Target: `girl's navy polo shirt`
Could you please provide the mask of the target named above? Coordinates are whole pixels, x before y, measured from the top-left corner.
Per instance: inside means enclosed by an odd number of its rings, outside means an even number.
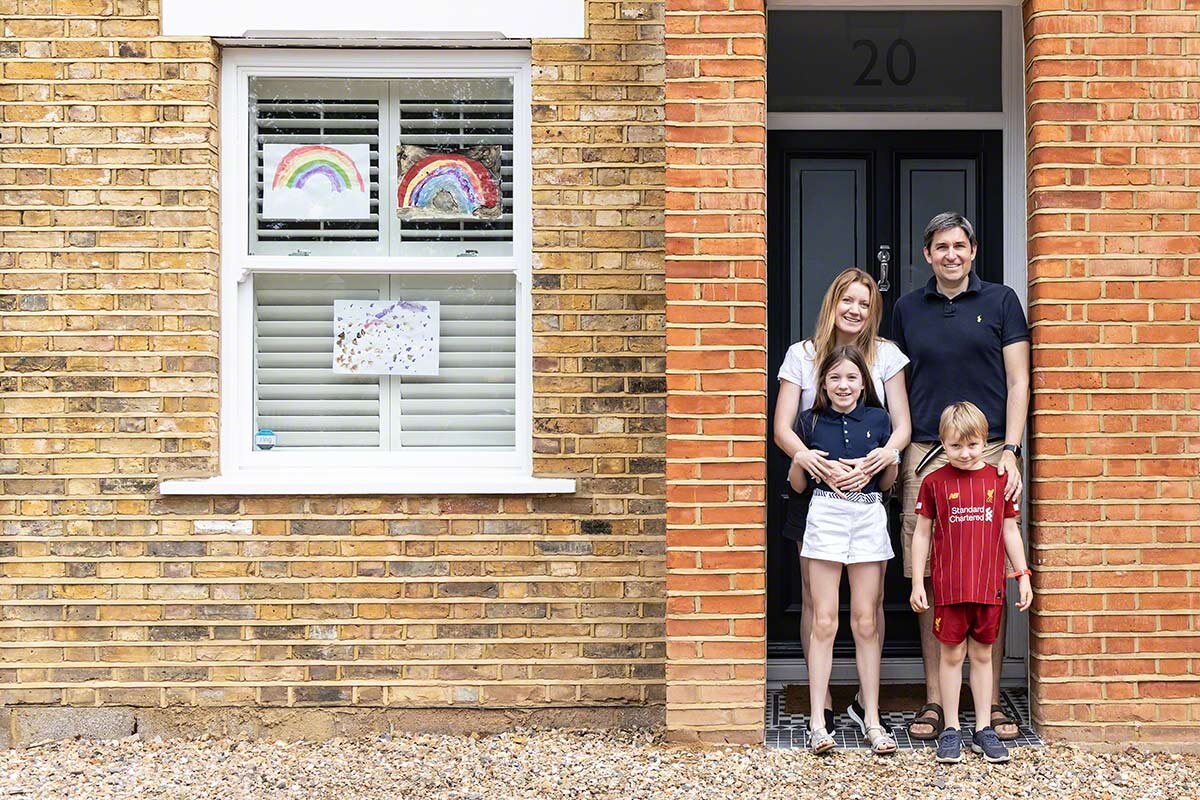
[[[811,409],[805,410],[798,415],[794,430],[809,449],[829,452],[828,460],[863,457],[876,448],[885,445],[891,433],[890,419],[887,412],[881,408],[866,406],[861,399],[853,410],[844,414],[831,409],[818,413]],[[879,492],[877,473],[860,492]],[[824,483],[817,481],[814,487],[829,490]]]

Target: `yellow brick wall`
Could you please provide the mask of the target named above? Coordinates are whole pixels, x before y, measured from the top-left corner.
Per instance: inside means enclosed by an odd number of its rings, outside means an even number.
[[[588,39],[534,43],[534,446],[537,474],[577,477],[580,491],[570,497],[460,497],[162,498],[155,491],[159,477],[215,473],[217,452],[218,50],[210,41],[160,39],[159,8],[154,0],[0,0],[3,124],[0,130],[0,447],[0,705],[508,706],[662,704],[664,655],[663,14],[657,2],[590,2]]]

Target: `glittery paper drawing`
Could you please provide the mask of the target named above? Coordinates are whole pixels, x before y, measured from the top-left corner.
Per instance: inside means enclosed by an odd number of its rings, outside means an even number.
[[[263,149],[264,172],[263,199],[263,217],[269,219],[308,220],[333,220],[366,219],[370,217],[370,144],[316,145],[264,144]]]
[[[335,340],[333,369],[334,373],[434,376],[438,374],[440,302],[395,300],[373,301],[336,300],[334,304],[334,334]]]
[[[413,145],[401,145],[398,149],[398,173],[401,177],[398,193],[398,219],[412,221],[475,220],[495,219],[501,216],[502,208],[500,184],[501,148],[498,144],[455,150],[435,150]]]

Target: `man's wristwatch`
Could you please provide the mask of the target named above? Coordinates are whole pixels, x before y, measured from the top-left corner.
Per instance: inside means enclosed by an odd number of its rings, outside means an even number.
[[[893,448],[894,456],[894,464],[899,465],[901,462],[901,451],[897,448]]]
[[[1020,458],[1022,453],[1020,445],[1014,444],[1005,444],[1001,450],[1013,453],[1015,457]]]

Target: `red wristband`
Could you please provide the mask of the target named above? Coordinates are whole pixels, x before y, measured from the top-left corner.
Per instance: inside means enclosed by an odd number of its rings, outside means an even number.
[[[1016,570],[1005,577],[1010,578],[1018,578],[1022,576],[1027,575],[1032,576],[1032,571],[1027,568],[1022,570]]]

